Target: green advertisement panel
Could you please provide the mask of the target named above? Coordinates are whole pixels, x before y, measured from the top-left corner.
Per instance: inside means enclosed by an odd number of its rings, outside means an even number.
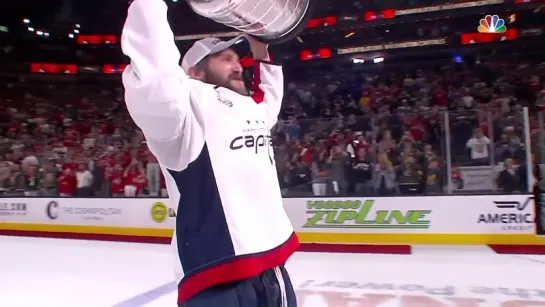
[[[306,206],[307,221],[303,227],[306,228],[362,228],[385,229],[429,229],[431,222],[429,217],[433,210],[421,210],[417,209],[417,203],[412,209],[412,204],[400,204],[399,208],[387,210],[380,207],[374,199],[360,200],[345,200],[341,199],[335,200],[326,199],[322,200],[308,200]]]

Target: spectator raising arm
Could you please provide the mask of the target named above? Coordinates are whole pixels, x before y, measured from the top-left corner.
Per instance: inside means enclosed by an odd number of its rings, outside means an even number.
[[[191,150],[190,146],[192,139],[199,138],[204,142],[201,128],[194,116],[190,103],[189,78],[178,65],[180,58],[180,54],[174,42],[174,36],[167,21],[167,4],[161,0],[135,0],[130,6],[122,35],[121,44],[123,52],[131,59],[131,63],[123,73],[123,82],[125,89],[125,98],[128,110],[137,125],[142,129],[151,150],[164,165],[173,169],[183,169],[188,162],[182,157],[191,158],[191,154],[184,154]],[[176,152],[174,156],[167,153]]]

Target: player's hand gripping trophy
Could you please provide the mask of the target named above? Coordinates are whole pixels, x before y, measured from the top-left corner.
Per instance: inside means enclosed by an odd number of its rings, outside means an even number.
[[[198,14],[250,35],[263,42],[270,44],[275,44],[282,43],[293,38],[303,30],[311,16],[316,0],[203,0],[186,0],[191,8]]]

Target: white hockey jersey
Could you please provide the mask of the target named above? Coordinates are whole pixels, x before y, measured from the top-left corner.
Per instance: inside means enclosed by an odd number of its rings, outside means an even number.
[[[188,77],[179,66],[180,54],[174,42],[174,37],[167,20],[167,7],[163,0],[135,0],[130,6],[121,41],[123,51],[132,61],[123,74],[127,108],[137,125],[142,129],[150,149],[161,164],[172,204],[177,207],[176,228],[172,245],[176,246],[179,284],[178,304],[182,303],[199,292],[215,285],[256,276],[263,271],[284,264],[299,244],[290,221],[284,210],[271,145],[270,129],[276,122],[283,96],[283,75],[281,66],[261,62],[257,64],[255,75],[256,95],[252,97],[244,96],[225,88],[203,83]]]

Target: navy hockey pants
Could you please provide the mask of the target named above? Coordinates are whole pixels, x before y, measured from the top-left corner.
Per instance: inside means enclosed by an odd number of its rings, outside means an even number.
[[[252,278],[212,287],[202,292],[191,298],[179,307],[297,307],[296,296],[288,274],[283,266],[275,269],[271,269],[264,272],[257,276]],[[284,300],[285,305],[283,305],[283,297],[282,293],[285,293]],[[276,278],[280,273],[282,278]],[[281,287],[284,288],[281,293]]]

